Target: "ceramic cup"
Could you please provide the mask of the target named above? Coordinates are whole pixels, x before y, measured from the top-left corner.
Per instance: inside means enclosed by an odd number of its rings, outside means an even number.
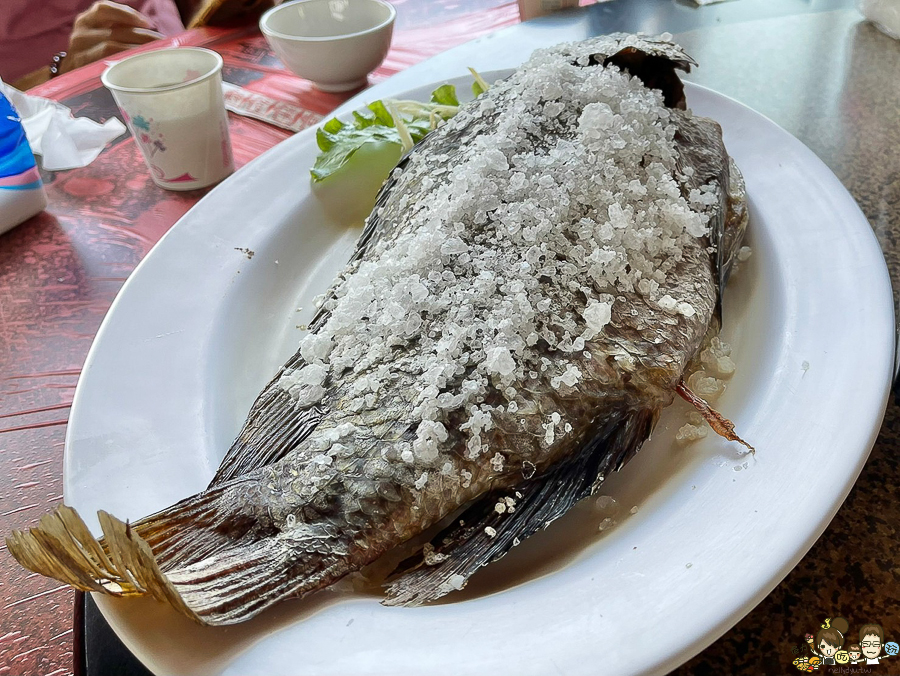
[[[216,183],[234,171],[227,116],[224,104],[221,73],[223,60],[216,52],[201,48],[171,48],[142,53],[112,64],[103,74],[101,80],[112,93],[119,108],[143,155],[155,183],[165,189],[181,191],[205,187]]]
[[[382,0],[297,0],[279,5],[267,11],[260,19],[260,28],[270,45],[288,69],[303,78],[310,80],[320,89],[327,92],[347,91],[360,88],[367,83],[367,75],[381,64],[389,51],[396,12],[392,5]]]

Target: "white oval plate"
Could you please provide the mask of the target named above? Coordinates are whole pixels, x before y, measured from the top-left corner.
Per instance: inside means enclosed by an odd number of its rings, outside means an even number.
[[[893,305],[889,279],[878,245],[863,214],[837,179],[813,153],[766,118],[713,91],[688,84],[688,105],[722,124],[727,147],[746,177],[752,215],[749,238],[754,254],[731,282],[726,298],[724,338],[733,345],[738,370],[717,405],[758,450],[755,457],[739,455],[740,447],[713,436],[682,449],[673,440],[684,414],[671,408],[640,455],[605,486],[627,513],[633,505],[639,510],[599,537],[596,514],[582,507],[477,576],[466,591],[440,605],[411,609],[381,607],[376,598],[325,591],[303,600],[289,601],[240,626],[201,628],[152,600],[97,599],[107,619],[129,648],[156,674],[474,675],[635,674],[667,672],[711,643],[758,603],[788,573],[825,528],[853,485],[878,432],[888,394],[893,358]],[[281,143],[216,188],[168,232],[128,280],[110,310],[87,359],[72,408],[66,445],[65,497],[99,533],[93,514],[100,508],[132,521],[204,489],[257,394],[294,348],[311,313],[311,298],[326,288],[351,251],[359,229],[331,220],[309,188],[308,171],[317,153],[312,129]],[[426,98],[433,85],[404,93],[405,98]]]

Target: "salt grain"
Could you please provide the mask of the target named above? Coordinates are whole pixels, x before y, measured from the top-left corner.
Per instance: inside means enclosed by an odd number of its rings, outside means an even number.
[[[596,508],[600,510],[604,510],[612,508],[616,506],[617,504],[616,500],[610,496],[602,495],[596,499],[595,504]]]
[[[686,424],[680,428],[676,434],[675,440],[682,445],[705,438],[708,433],[707,427],[693,424]]]
[[[448,580],[448,584],[452,589],[456,590],[460,590],[464,588],[466,584],[466,579],[463,575],[455,574],[450,576]]]
[[[425,565],[430,566],[438,565],[449,558],[448,554],[444,554],[435,552],[434,547],[431,543],[426,543],[423,547],[423,558]]]
[[[591,300],[582,312],[591,337],[596,336],[609,322],[611,318],[611,304]]]

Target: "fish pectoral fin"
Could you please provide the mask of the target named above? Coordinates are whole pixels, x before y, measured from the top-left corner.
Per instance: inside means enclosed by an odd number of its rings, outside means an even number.
[[[591,439],[578,451],[557,462],[541,475],[525,480],[509,489],[492,491],[482,496],[462,513],[456,521],[432,540],[428,553],[419,561],[400,564],[408,571],[389,584],[384,605],[415,606],[437,599],[454,590],[461,589],[478,569],[501,558],[517,544],[546,527],[578,502],[596,491],[608,473],[617,470],[634,455],[649,436],[658,415],[658,411],[646,409],[615,414],[602,422]],[[501,512],[495,508],[500,502],[507,506]]]
[[[676,391],[682,398],[693,406],[704,418],[713,430],[720,436],[731,441],[735,441],[743,445],[754,455],[756,451],[754,447],[745,441],[734,432],[735,424],[714,409],[702,398],[689,389],[682,379],[676,387]]]
[[[301,368],[305,363],[298,351],[269,383],[255,401],[239,434],[228,451],[210,484],[211,488],[248,473],[255,469],[278,461],[292,450],[310,434],[322,418],[322,412],[318,407],[299,408],[289,393],[279,386],[279,380],[286,370]]]
[[[55,511],[44,516],[37,527],[25,532],[13,532],[6,542],[8,550],[23,567],[46,576],[57,579],[83,591],[91,591],[116,596],[150,595],[198,621],[202,621],[185,603],[172,584],[161,571],[149,546],[127,522],[122,522],[106,512],[97,512],[105,538],[102,543],[92,535],[84,522],[73,508],[61,504]]]

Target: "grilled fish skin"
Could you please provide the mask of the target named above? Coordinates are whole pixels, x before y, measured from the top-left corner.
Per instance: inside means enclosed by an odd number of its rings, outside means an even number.
[[[73,509],[62,506],[27,533],[14,533],[7,541],[10,552],[26,567],[85,590],[121,595],[151,594],[205,625],[244,621],[281,599],[317,590],[360,568],[465,506],[464,526],[452,526],[436,542],[430,562],[401,576],[389,589],[387,602],[414,606],[461,587],[472,573],[565,512],[631,458],[649,435],[659,411],[672,402],[686,368],[708,332],[716,330],[722,291],[747,222],[743,182],[726,152],[716,123],[688,114],[676,69],[688,70],[693,61],[666,39],[613,35],[549,50],[570,69],[605,69],[629,73],[631,86],[658,91],[663,117],[675,131],[671,142],[677,187],[684,199],[705,195],[709,233],[686,239],[677,257],[669,261],[661,290],[671,299],[690,299],[676,314],[656,297],[625,283],[607,305],[610,314],[580,350],[561,351],[551,346],[567,339],[561,322],[587,315],[604,295],[589,282],[571,287],[545,280],[546,316],[560,319],[542,323],[543,334],[527,349],[531,359],[549,361],[548,369],[527,371],[510,393],[494,382],[485,388],[482,403],[493,407],[490,425],[472,432],[472,414],[449,408],[419,456],[408,450],[421,440],[423,375],[417,361],[424,338],[412,339],[359,358],[364,367],[341,369],[293,388],[289,384],[313,364],[299,350],[258,397],[242,430],[206,491],[129,526],[102,512],[103,540],[95,540]],[[431,213],[441,211],[428,197],[453,165],[466,167],[481,150],[478,139],[496,128],[502,112],[524,95],[518,74],[488,92],[417,146],[383,187],[351,263],[333,286],[311,329],[314,336],[325,333],[337,302],[372,265],[392,259],[404,240]],[[487,217],[466,220],[465,246],[488,248],[499,236]],[[573,138],[573,131],[547,118],[531,136],[539,151]],[[478,368],[470,363],[446,378],[445,391],[456,393]],[[372,398],[358,396],[376,375],[382,389]],[[503,515],[492,507],[501,497],[516,504]],[[554,436],[548,417],[561,427]]]

